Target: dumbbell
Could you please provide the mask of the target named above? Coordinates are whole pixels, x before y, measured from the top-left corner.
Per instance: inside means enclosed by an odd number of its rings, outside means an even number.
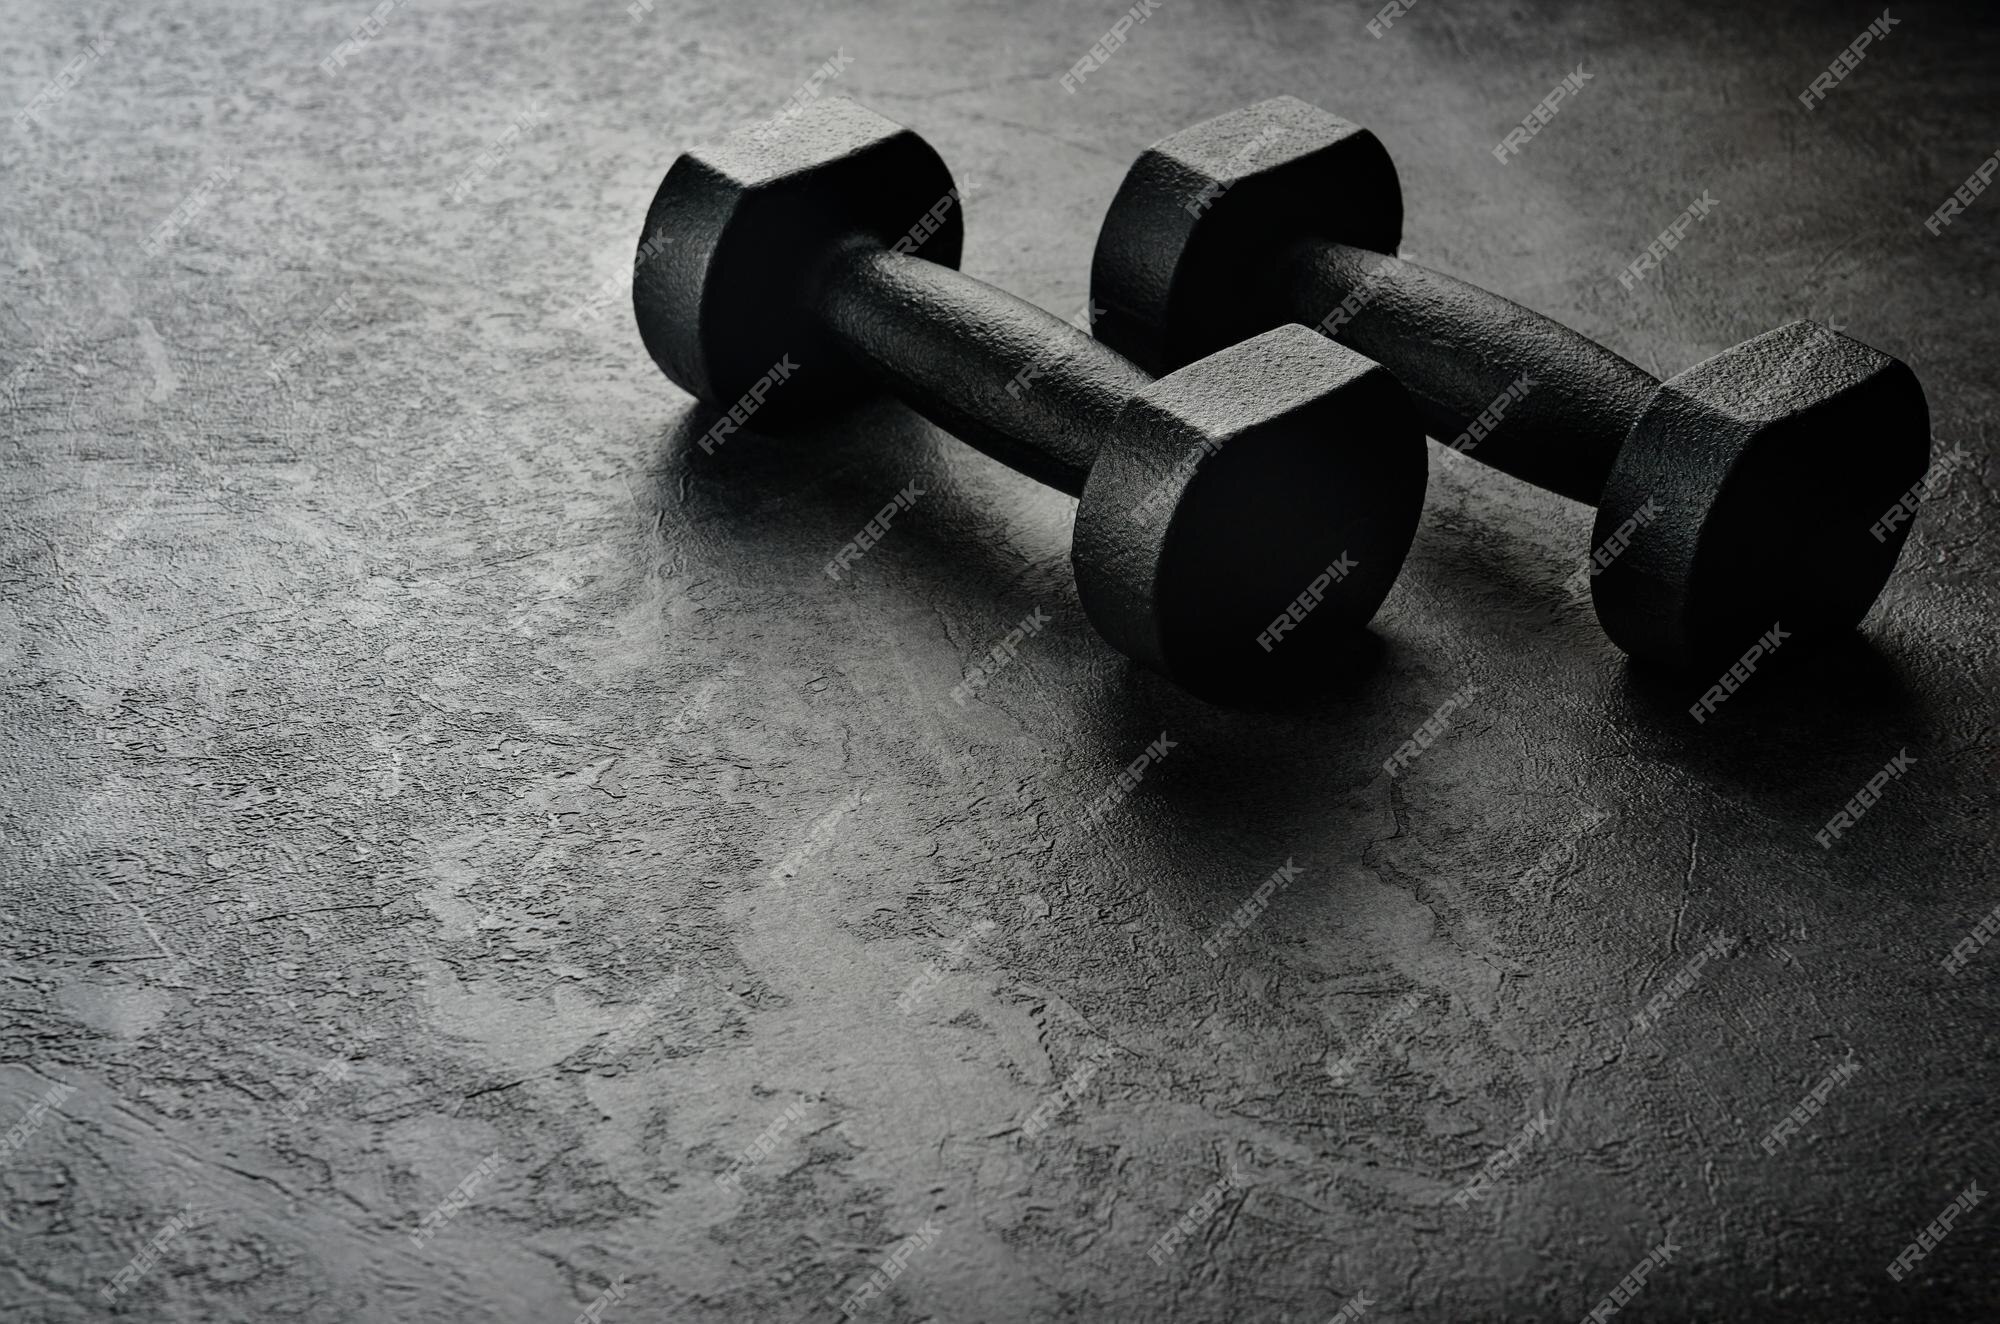
[[[1092,257],[1098,337],[1151,371],[1165,371],[1268,327],[1297,321],[1318,329],[1390,368],[1410,391],[1427,431],[1503,471],[1597,508],[1589,584],[1605,632],[1629,655],[1702,669],[1737,657],[1774,624],[1802,638],[1852,628],[1865,614],[1891,573],[1909,525],[1884,536],[1871,528],[1925,471],[1929,449],[1927,400],[1906,364],[1824,327],[1796,321],[1702,362],[1663,383],[1607,349],[1502,297],[1395,257],[1403,208],[1395,167],[1373,134],[1295,98],[1279,97],[1198,124],[1157,143],[1138,158],[1115,195]]]
[[[822,97],[783,123],[681,155],[667,172],[646,218],[632,292],[638,327],[652,358],[673,382],[760,432],[800,428],[884,390],[1013,469],[1078,498],[1071,555],[1081,604],[1095,629],[1118,650],[1206,698],[1233,699],[1270,684],[1298,688],[1330,676],[1329,662],[1380,606],[1411,543],[1428,476],[1422,433],[1406,393],[1384,369],[1299,327],[1281,327],[1228,346],[1156,381],[1080,329],[957,270],[963,232],[959,196],[940,156],[915,133],[844,98]]]

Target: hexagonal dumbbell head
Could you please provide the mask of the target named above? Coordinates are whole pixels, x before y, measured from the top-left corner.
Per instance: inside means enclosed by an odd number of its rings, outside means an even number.
[[[1077,510],[1072,555],[1081,601],[1094,627],[1121,651],[1206,697],[1234,699],[1314,685],[1381,605],[1411,544],[1428,479],[1424,437],[1405,392],[1381,366],[1292,324],[1227,348],[1153,383],[1125,408],[1092,469]]]
[[[658,365],[673,381],[720,409],[740,405],[768,432],[815,419],[870,392],[864,376],[837,368],[842,358],[821,330],[813,306],[821,270],[838,245],[860,239],[892,246],[921,226],[923,257],[956,268],[962,247],[961,207],[937,205],[955,194],[952,178],[941,158],[917,134],[844,98],[821,98],[779,122],[738,131],[715,146],[687,152],[672,164],[648,212],[633,281],[634,308],[644,342]]]
[[[1694,366],[1663,384],[1620,450],[1600,499],[1593,538],[1600,564],[1591,583],[1595,608],[1609,636],[1628,653],[1690,667],[1724,666],[1775,625],[1790,637],[1850,629],[1863,617],[1891,573],[1910,524],[1878,538],[1872,526],[1925,473],[1929,451],[1929,414],[1923,391],[1906,364],[1829,329],[1803,320],[1779,328]]]
[[[1094,328],[1098,338],[1155,374],[1246,338],[1259,329],[1241,293],[1262,280],[1278,245],[1307,234],[1392,254],[1401,239],[1402,207],[1397,175],[1386,151],[1371,133],[1293,97],[1277,97],[1194,125],[1145,150],[1127,174],[1106,216],[1093,261],[1093,300],[1104,308]]]

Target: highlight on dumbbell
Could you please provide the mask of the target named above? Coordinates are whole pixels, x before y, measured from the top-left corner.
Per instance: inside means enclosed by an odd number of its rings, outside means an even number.
[[[771,432],[810,425],[872,393],[887,392],[1013,469],[1079,498],[1071,552],[1080,601],[1093,627],[1119,651],[1211,699],[1316,684],[1385,598],[1413,538],[1428,474],[1421,429],[1404,389],[1382,368],[1297,326],[1279,326],[1194,359],[1157,381],[1095,339],[1049,313],[957,271],[964,229],[953,180],[938,154],[915,133],[844,98],[825,97],[760,136],[745,131],[676,159],[658,190],[641,233],[656,249],[634,272],[634,309],[647,350],[670,379],[719,409],[764,386],[751,426]]]
[[[1383,364],[1405,384],[1431,437],[1479,439],[1466,452],[1504,472],[1596,507],[1590,585],[1605,632],[1631,656],[1703,669],[1731,658],[1775,624],[1805,640],[1856,626],[1885,585],[1909,530],[1907,522],[1882,537],[1881,515],[1924,474],[1930,448],[1928,402],[1906,364],[1826,327],[1795,321],[1698,364],[1663,383],[1604,347],[1502,297],[1396,257],[1404,211],[1395,166],[1372,133],[1292,97],[1279,97],[1194,125],[1148,148],[1129,170],[1108,212],[1093,258],[1092,299],[1104,308],[1095,330],[1103,341],[1151,371],[1165,371],[1272,326],[1302,322]]]

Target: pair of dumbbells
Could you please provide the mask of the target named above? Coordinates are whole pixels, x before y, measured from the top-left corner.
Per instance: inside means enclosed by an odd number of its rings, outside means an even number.
[[[1659,384],[1617,356],[1506,301],[1388,256],[1400,239],[1401,201],[1393,167],[1372,135],[1287,97],[1212,120],[1159,143],[1136,162],[1112,206],[1092,266],[1099,339],[955,270],[963,234],[957,193],[941,160],[917,135],[844,99],[826,98],[790,120],[782,134],[741,134],[674,163],[648,214],[633,299],[647,349],[671,378],[718,408],[757,398],[756,427],[783,431],[883,388],[1007,465],[1079,498],[1072,553],[1081,604],[1095,628],[1124,654],[1213,699],[1312,684],[1381,605],[1411,543],[1427,480],[1423,436],[1459,431],[1507,384],[1531,380],[1516,409],[1482,432],[1479,459],[1599,508],[1598,527],[1624,539],[1592,583],[1600,618],[1626,652],[1684,666],[1707,663],[1780,620],[1794,636],[1852,627],[1885,583],[1907,527],[1880,541],[1866,530],[1922,472],[1929,445],[1923,395],[1905,365],[1834,333],[1795,323]],[[777,363],[797,364],[782,386],[768,387]]]

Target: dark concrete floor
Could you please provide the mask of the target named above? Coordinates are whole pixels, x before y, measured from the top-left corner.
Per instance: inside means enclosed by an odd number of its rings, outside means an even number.
[[[1995,903],[1994,330],[2000,195],[1931,236],[1923,223],[2000,143],[2000,44],[1980,7],[1914,4],[1817,108],[1796,99],[1880,9],[1850,4],[1651,6],[1419,2],[1375,38],[1371,4],[1164,1],[1072,95],[1057,83],[1123,10],[1107,3],[747,4],[411,0],[350,48],[369,2],[148,6],[17,0],[0,34],[9,103],[41,117],[0,134],[5,259],[0,980],[0,1319],[402,1320],[828,1320],[906,1237],[902,1271],[862,1320],[1324,1320],[1363,1293],[1368,1321],[1581,1318],[1666,1241],[1673,1244],[1617,1319],[1993,1319],[2000,1209],[1983,1200],[1900,1282],[1889,1263],[1971,1183],[2000,1183],[1993,1058],[2000,944],[1943,967]],[[1684,713],[1696,685],[1635,670],[1561,590],[1586,553],[1589,512],[1433,447],[1430,507],[1363,674],[1303,712],[1210,708],[1123,662],[1089,632],[1066,565],[1071,506],[888,405],[804,438],[691,447],[711,421],[646,360],[621,286],[651,191],[677,151],[779,110],[817,66],[851,59],[827,84],[919,129],[975,188],[965,267],[1067,317],[1084,302],[1093,229],[1134,153],[1176,126],[1283,90],[1373,126],[1403,171],[1409,252],[1543,310],[1665,374],[1793,317],[1825,318],[1911,363],[1927,386],[1939,443],[1976,457],[1927,507],[1891,586],[1852,645],[1767,670],[1700,727]],[[1096,835],[1075,827],[1081,808],[1163,730],[1177,746]],[[1659,274],[1627,293],[1616,275],[1704,189],[1719,201]],[[909,481],[928,493],[842,583],[820,565]],[[1051,622],[968,706],[950,698],[970,662],[1037,608]],[[1490,149],[1579,62],[1592,81],[1506,166]],[[1917,762],[1831,851],[1812,835],[1899,750]],[[1393,781],[1378,766],[1441,702],[1476,684],[1442,738]],[[1222,919],[1289,859],[1300,873],[1218,957],[1203,951]],[[1761,1141],[1822,1082],[1823,1106],[1773,1155]],[[1512,1142],[1486,1199],[1453,1197]],[[1191,1208],[1194,1230],[1172,1255],[1147,1252]]]

